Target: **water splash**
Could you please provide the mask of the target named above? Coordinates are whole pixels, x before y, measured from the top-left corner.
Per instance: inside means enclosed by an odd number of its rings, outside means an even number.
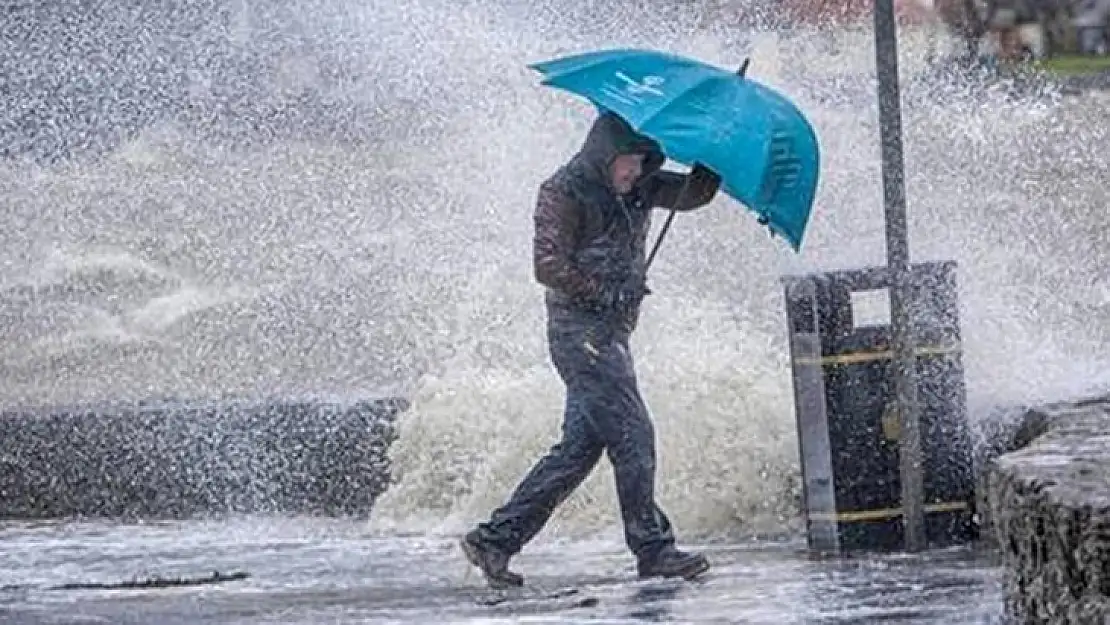
[[[793,95],[818,128],[826,165],[804,254],[789,254],[727,197],[677,221],[650,276],[653,290],[634,347],[644,393],[658,424],[661,500],[684,536],[780,531],[791,521],[797,496],[797,457],[779,274],[882,263],[883,243],[872,51],[868,29],[777,35],[717,21],[698,9],[558,2],[528,11],[513,3],[423,1],[404,5],[307,2],[279,11],[243,1],[196,27],[205,35],[177,45],[184,79],[169,84],[152,121],[107,124],[120,138],[96,155],[64,161],[10,159],[0,174],[0,189],[8,207],[0,237],[0,311],[6,321],[0,387],[10,401],[59,402],[125,397],[265,392],[354,394],[402,390],[414,400],[394,450],[398,482],[379,504],[374,527],[456,531],[497,505],[558,432],[563,389],[547,362],[540,290],[530,275],[531,212],[537,184],[575,150],[590,120],[588,107],[536,84],[525,63],[577,49],[626,44],[668,48],[732,67],[751,54],[751,75]],[[1106,238],[1103,104],[1089,97],[1021,100],[980,87],[910,78],[924,71],[928,37],[908,30],[902,38],[909,207],[913,258],[959,261],[968,382],[973,407],[1071,394],[1092,383],[1105,368]],[[606,462],[558,512],[547,534],[619,533],[611,470]],[[143,100],[119,87],[101,94],[114,111]]]

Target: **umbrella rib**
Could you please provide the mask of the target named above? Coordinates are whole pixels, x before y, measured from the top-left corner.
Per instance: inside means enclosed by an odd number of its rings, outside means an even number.
[[[646,126],[654,119],[659,116],[681,99],[681,96],[671,99],[650,114],[641,122],[640,126],[637,130],[643,134],[650,136],[642,129]],[[682,96],[700,88],[708,82],[714,80],[718,80],[722,78],[721,76],[704,76],[685,90],[684,90]],[[657,140],[662,147],[662,141],[654,137],[650,138]],[[677,159],[670,155],[665,155],[670,158]],[[685,163],[691,166],[692,163]]]

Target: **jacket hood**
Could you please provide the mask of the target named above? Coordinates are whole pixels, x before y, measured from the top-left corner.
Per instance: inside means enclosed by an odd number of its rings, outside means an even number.
[[[665,156],[657,142],[636,132],[622,117],[610,112],[605,112],[595,120],[576,158],[586,171],[588,176],[605,185],[610,187],[609,166],[618,155],[639,153],[645,155],[642,178],[656,172],[665,161]]]

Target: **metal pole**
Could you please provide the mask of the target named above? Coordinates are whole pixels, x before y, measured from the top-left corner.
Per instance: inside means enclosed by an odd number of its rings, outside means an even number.
[[[897,39],[893,0],[875,0],[874,18],[881,147],[883,192],[885,213],[887,261],[892,283],[890,291],[894,376],[897,410],[901,420],[899,449],[900,461],[901,502],[904,528],[904,550],[911,552],[920,551],[925,545],[923,498],[922,456],[917,401],[916,368],[913,331],[910,314],[910,265],[907,224],[897,50]]]

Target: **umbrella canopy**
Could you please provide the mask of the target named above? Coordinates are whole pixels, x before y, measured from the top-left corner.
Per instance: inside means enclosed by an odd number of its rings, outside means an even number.
[[[600,109],[619,114],[639,132],[657,141],[669,159],[688,165],[699,163],[721,176],[723,191],[752,210],[771,231],[785,238],[795,251],[800,250],[814,201],[819,173],[819,150],[815,131],[799,110],[785,96],[738,73],[673,54],[640,49],[615,49],[568,56],[528,65],[543,75],[542,84],[583,96]]]

